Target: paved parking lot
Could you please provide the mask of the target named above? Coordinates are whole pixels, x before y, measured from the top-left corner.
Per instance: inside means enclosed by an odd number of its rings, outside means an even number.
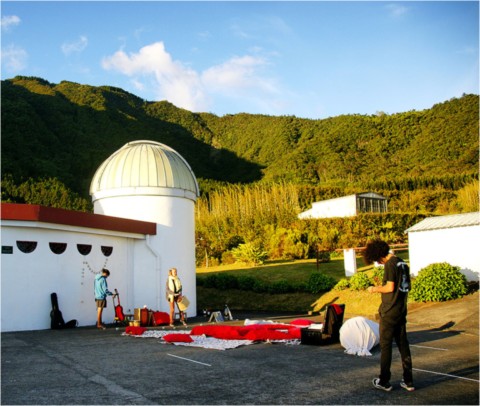
[[[398,352],[395,348],[392,369],[394,391],[387,393],[371,387],[371,379],[378,375],[380,354],[378,347],[374,348],[372,357],[358,357],[345,354],[339,344],[324,347],[261,343],[225,351],[221,351],[161,344],[160,340],[151,338],[146,339],[122,336],[122,330],[113,328],[102,331],[92,328],[79,328],[71,330],[2,333],[2,375],[1,388],[2,404],[256,404],[479,404],[478,323],[475,331],[435,328],[417,324],[409,327],[416,391],[409,393],[399,387],[401,368]]]

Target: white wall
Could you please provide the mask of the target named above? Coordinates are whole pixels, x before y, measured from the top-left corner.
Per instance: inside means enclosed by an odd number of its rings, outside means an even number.
[[[344,256],[344,261],[345,275],[346,277],[350,277],[354,275],[357,271],[356,257],[356,253],[354,248],[350,248],[352,249],[345,249],[343,250]]]
[[[168,311],[169,307],[165,297],[165,288],[169,268],[176,267],[183,286],[183,293],[188,297],[190,304],[187,314],[189,318],[197,315],[196,301],[195,233],[194,201],[187,198],[172,196],[154,196],[136,195],[124,196],[118,195],[114,197],[104,197],[94,200],[94,213],[157,223],[157,234],[147,239],[147,246],[142,248],[136,247],[135,257],[136,259],[133,272],[135,283],[135,307],[142,307],[146,304],[149,308],[153,308],[161,311]]]
[[[306,212],[300,214],[299,217],[303,219],[308,218],[321,218],[344,217],[350,217],[356,215],[356,195],[351,195],[342,197],[318,202],[314,202],[311,209]]]
[[[468,280],[473,280],[478,281],[480,273],[480,250],[479,246],[480,238],[480,226],[463,227],[424,231],[409,232],[409,259],[411,272],[416,275],[423,268],[433,263],[437,263],[446,262],[452,265],[460,267],[463,274],[465,274]]]
[[[1,254],[1,331],[13,331],[50,329],[51,293],[56,292],[58,296],[59,306],[65,321],[77,319],[81,326],[96,324],[96,310],[93,286],[95,274],[105,267],[111,271],[111,275],[108,279],[109,290],[116,288],[120,291],[121,303],[124,309],[133,308],[131,287],[129,272],[131,246],[135,240],[124,237],[91,233],[86,228],[84,232],[56,229],[48,229],[28,226],[28,222],[23,222],[23,226],[8,226],[8,222],[2,222],[2,246],[13,246],[13,254]],[[17,249],[16,240],[38,241],[36,251],[26,254]],[[67,243],[67,250],[62,254],[54,254],[49,247],[49,242],[60,242]],[[104,322],[111,323],[114,318],[112,298],[108,298],[107,307],[104,312]],[[77,244],[92,244],[92,251],[85,257],[78,252]],[[107,257],[101,251],[101,245],[114,247],[111,256]]]

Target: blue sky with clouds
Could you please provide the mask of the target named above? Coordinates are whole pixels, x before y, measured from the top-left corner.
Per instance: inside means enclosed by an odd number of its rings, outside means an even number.
[[[45,2],[1,1],[2,50],[1,80],[19,75],[40,77],[54,84],[64,80],[96,86],[107,85],[119,87],[149,101],[167,100],[180,107],[197,112],[211,112],[218,115],[242,113],[288,115],[316,119],[347,114],[374,114],[381,111],[391,114],[411,110],[421,110],[465,93],[479,93],[479,5],[477,1],[373,2],[314,1],[298,2],[275,1],[259,2],[181,2],[148,1],[144,2],[111,1],[99,2]]]

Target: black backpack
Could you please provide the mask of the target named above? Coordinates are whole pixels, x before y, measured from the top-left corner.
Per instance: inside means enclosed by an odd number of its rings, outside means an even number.
[[[398,289],[400,292],[407,293],[409,292],[411,288],[411,284],[409,268],[407,264],[405,262],[401,261],[397,263],[397,267],[400,272],[401,277]]]

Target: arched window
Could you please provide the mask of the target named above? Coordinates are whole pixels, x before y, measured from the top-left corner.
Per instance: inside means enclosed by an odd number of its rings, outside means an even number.
[[[29,253],[33,252],[36,248],[37,246],[37,242],[35,241],[17,241],[16,243],[19,250],[24,253]]]
[[[107,257],[108,257],[112,254],[113,248],[114,247],[108,246],[101,246],[101,250],[103,254]]]
[[[91,252],[92,246],[93,245],[85,244],[77,244],[77,249],[80,254],[85,256],[89,254]]]
[[[67,248],[67,244],[66,243],[50,242],[49,245],[52,252],[58,255],[63,253],[66,249]]]

